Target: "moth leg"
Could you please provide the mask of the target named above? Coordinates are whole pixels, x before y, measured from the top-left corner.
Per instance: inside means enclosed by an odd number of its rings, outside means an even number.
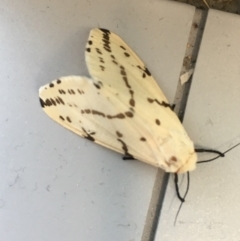
[[[124,155],[122,159],[125,160],[136,160],[133,156],[129,155],[125,155],[125,157]]]
[[[178,175],[176,172],[174,175],[174,180],[175,188],[178,199],[182,202],[186,201],[185,200],[184,198],[186,197],[181,197],[179,190],[178,179]]]

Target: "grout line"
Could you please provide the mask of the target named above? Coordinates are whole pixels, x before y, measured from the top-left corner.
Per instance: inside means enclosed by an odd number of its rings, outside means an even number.
[[[193,23],[192,27],[190,31],[188,42],[186,48],[185,56],[183,62],[182,69],[180,73],[180,76],[188,71],[195,68],[195,63],[196,65],[197,58],[201,43],[203,32],[207,18],[208,11],[204,11],[197,9],[196,8],[195,13],[193,19]],[[174,101],[175,105],[174,111],[178,116],[181,122],[183,121],[185,111],[187,104],[188,97],[190,90],[192,78],[194,71],[192,75],[190,78],[186,83],[182,85],[180,82],[180,78],[179,76],[179,80],[175,97]]]
[[[145,224],[141,241],[154,241],[157,228],[158,224],[158,222],[162,207],[165,194],[168,182],[169,176],[169,174],[163,173],[165,172],[158,168],[157,172],[154,185],[153,188],[152,195],[148,211],[146,218]]]
[[[192,76],[183,86],[180,82],[180,77],[191,69],[194,69],[200,47],[203,34],[207,18],[208,11],[203,11],[199,9],[195,9],[195,13],[193,19],[193,23],[189,35],[188,43],[187,43],[185,55],[183,62],[182,69],[180,75],[176,93],[174,101],[175,105],[174,111],[178,116],[181,122],[183,121],[185,110],[187,105],[187,101],[189,94],[192,80]],[[154,241],[157,230],[163,204],[164,198],[166,191],[170,174],[166,173],[162,170],[158,169],[156,176],[155,181],[153,188],[152,195],[148,211],[142,236],[141,241]]]

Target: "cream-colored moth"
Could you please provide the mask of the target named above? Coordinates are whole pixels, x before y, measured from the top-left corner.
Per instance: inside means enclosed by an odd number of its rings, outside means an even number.
[[[173,111],[168,101],[149,71],[145,65],[127,44],[118,36],[108,30],[102,29],[94,29],[90,31],[85,53],[85,58],[91,79],[83,76],[71,76],[59,78],[40,88],[39,93],[41,105],[44,111],[55,121],[79,135],[122,154],[161,168],[167,172],[181,173],[193,170],[196,166],[197,156],[195,152],[193,143],[190,139],[177,116]]]

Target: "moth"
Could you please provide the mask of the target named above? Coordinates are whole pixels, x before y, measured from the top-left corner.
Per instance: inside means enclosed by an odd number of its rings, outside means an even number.
[[[166,172],[181,173],[192,171],[196,166],[197,156],[192,142],[164,94],[146,66],[134,52],[119,36],[108,30],[96,28],[90,31],[89,37],[86,45],[85,58],[86,62],[91,78],[80,76],[70,76],[57,79],[39,89],[40,102],[43,109],[51,118],[68,129],[83,137],[122,154],[126,157],[136,159],[161,168]]]

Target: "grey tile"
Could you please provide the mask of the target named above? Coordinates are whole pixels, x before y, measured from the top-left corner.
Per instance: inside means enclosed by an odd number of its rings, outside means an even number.
[[[204,147],[217,149],[223,152],[240,141],[240,128],[239,124],[240,114],[240,109],[239,105],[240,101],[240,70],[239,66],[240,58],[240,50],[239,46],[240,38],[239,32],[240,24],[240,17],[236,15],[220,12],[212,9],[209,13],[193,79],[184,122],[186,129],[196,145]],[[238,172],[240,149],[239,147],[226,154],[226,157],[219,159],[211,163],[198,165],[196,170],[191,173],[190,191],[180,213],[175,228],[173,225],[179,204],[179,200],[175,197],[175,191],[172,179],[169,184],[167,194],[165,200],[156,240],[165,240],[169,241],[174,240],[191,240],[199,241],[222,240],[238,240],[240,232],[240,223],[238,218],[240,213],[239,204],[240,197],[238,189],[238,184],[240,180]],[[209,156],[198,155],[200,160],[208,159]],[[181,187],[183,193],[186,187],[184,181]]]
[[[121,36],[139,55],[146,63],[171,102],[176,90],[178,76],[180,71],[194,11],[192,7],[166,1],[117,1],[113,2],[108,0],[100,1],[35,1],[25,0],[20,2],[3,0],[1,6],[0,24],[1,78],[0,98],[1,102],[0,133],[0,160],[1,164],[0,173],[1,178],[0,187],[0,239],[5,241],[76,240],[120,240],[140,240],[149,206],[157,169],[137,161],[123,162],[120,155],[89,142],[66,130],[48,118],[40,108],[38,97],[38,87],[60,76],[73,74],[88,75],[84,60],[85,43],[90,29],[96,27],[108,28]]]

